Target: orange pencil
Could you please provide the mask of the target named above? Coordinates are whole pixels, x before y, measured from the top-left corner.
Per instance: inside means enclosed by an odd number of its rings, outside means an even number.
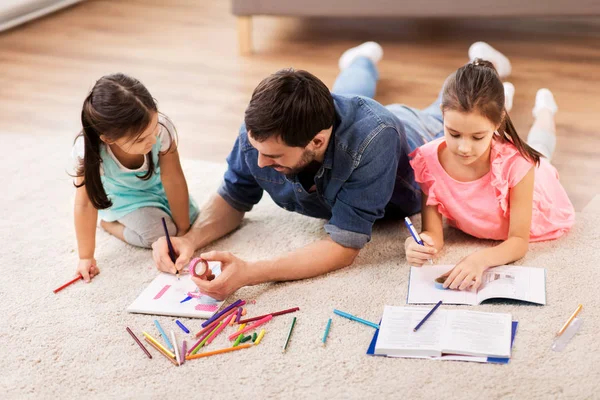
[[[175,359],[172,358],[168,355],[161,349],[155,344],[150,340],[148,338],[144,338],[144,340],[150,344],[153,347],[160,353],[172,362],[175,366],[179,366]]]
[[[208,352],[186,356],[186,360],[189,360],[199,358],[206,357],[219,354],[235,351],[247,348],[253,346],[253,344],[245,344],[235,347],[229,347],[209,352]]]

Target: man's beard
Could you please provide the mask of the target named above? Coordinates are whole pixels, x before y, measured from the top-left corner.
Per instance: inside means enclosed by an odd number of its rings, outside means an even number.
[[[306,149],[304,151],[300,160],[295,166],[291,167],[287,167],[279,166],[286,169],[280,172],[287,176],[291,177],[296,175],[302,171],[307,166],[315,160],[316,156],[316,152]],[[277,167],[276,165],[271,167]]]

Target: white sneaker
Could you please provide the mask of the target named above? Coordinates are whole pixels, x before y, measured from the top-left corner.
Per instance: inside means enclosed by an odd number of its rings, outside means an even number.
[[[535,105],[532,111],[533,117],[537,118],[539,110],[545,109],[549,110],[554,116],[558,109],[558,108],[553,95],[551,91],[547,88],[543,88],[538,90],[536,94]]]
[[[378,43],[371,41],[362,44],[356,47],[351,48],[345,51],[340,58],[338,63],[340,70],[343,70],[352,64],[355,59],[362,56],[369,58],[372,62],[376,64],[382,59],[383,55],[383,49]]]
[[[470,61],[472,61],[476,58],[480,58],[492,62],[498,73],[501,78],[505,78],[510,75],[512,68],[510,61],[506,56],[487,43],[480,41],[481,42],[476,42],[471,45],[468,51]]]
[[[504,82],[503,84],[504,88],[505,100],[505,108],[507,112],[511,112],[513,105],[513,101],[515,92],[515,88],[513,84],[509,82]]]

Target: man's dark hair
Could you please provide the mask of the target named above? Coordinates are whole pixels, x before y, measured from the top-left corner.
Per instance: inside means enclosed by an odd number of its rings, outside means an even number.
[[[256,87],[245,113],[245,120],[246,128],[253,139],[261,142],[273,137],[279,136],[286,145],[294,147],[305,147],[319,132],[332,126],[335,119],[335,112],[333,98],[327,86],[315,76],[306,71],[290,69],[280,70],[266,78]]]

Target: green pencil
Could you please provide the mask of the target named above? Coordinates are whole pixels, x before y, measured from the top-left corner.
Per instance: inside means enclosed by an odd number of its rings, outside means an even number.
[[[294,317],[287,336],[282,352],[285,352],[289,343],[296,321],[296,317]]]

